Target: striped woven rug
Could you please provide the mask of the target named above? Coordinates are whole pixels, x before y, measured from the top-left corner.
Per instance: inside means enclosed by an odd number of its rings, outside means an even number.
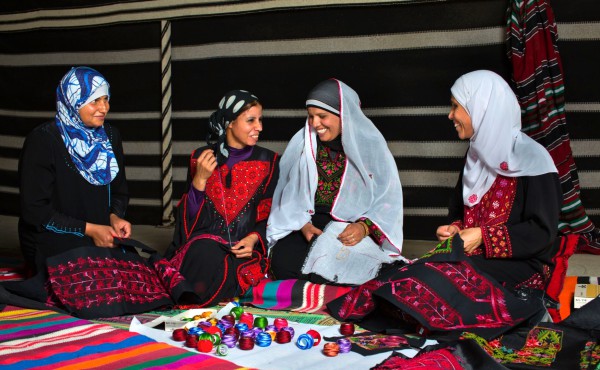
[[[0,364],[3,370],[16,369],[80,369],[84,368],[137,369],[191,369],[196,368],[225,370],[242,368],[234,363],[207,355],[194,353],[162,343],[158,343],[142,335],[114,328],[110,326],[79,319],[49,311],[40,311],[7,306],[0,314]]]

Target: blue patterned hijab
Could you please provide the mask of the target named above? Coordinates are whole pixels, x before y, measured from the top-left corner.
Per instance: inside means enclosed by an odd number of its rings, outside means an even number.
[[[105,78],[97,71],[88,67],[74,67],[63,77],[57,89],[57,110],[55,121],[65,145],[79,173],[91,184],[99,186],[109,184],[120,171],[110,142],[103,127],[93,128],[86,127],[80,118],[79,109],[88,103],[90,99],[106,95],[110,97],[109,90],[109,85]],[[107,94],[97,95],[105,91]]]

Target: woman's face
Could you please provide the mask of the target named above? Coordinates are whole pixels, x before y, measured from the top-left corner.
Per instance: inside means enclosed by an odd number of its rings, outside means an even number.
[[[230,124],[227,128],[226,134],[227,144],[231,147],[238,149],[241,149],[247,146],[253,146],[257,144],[261,130],[262,132],[262,122],[263,118],[262,113],[262,105],[255,105],[243,112],[233,121]]]
[[[98,128],[103,126],[105,118],[110,108],[108,96],[105,95],[96,99],[84,106],[79,109],[79,113],[81,120],[86,127],[93,128]]]
[[[326,142],[336,139],[341,134],[341,122],[340,117],[325,110],[314,107],[307,107],[308,115],[308,124],[315,129],[320,140]]]
[[[463,140],[470,139],[474,134],[474,130],[472,125],[471,118],[467,112],[458,102],[454,97],[451,97],[451,109],[448,118],[453,122],[459,138]]]

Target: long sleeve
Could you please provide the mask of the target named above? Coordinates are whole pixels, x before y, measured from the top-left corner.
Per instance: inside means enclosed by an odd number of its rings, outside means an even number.
[[[113,213],[121,218],[125,218],[126,212],[128,206],[129,200],[128,188],[127,184],[123,150],[121,138],[119,133],[115,128],[110,127],[109,137],[119,166],[119,172],[114,180],[110,183],[111,201],[110,213]]]
[[[54,209],[53,201],[56,178],[55,151],[59,149],[53,137],[45,131],[36,128],[27,138],[24,145],[19,164],[21,217],[24,222],[39,232],[45,229],[57,233],[68,233],[83,237],[85,231],[85,221],[69,216]]]
[[[507,223],[503,225],[482,227],[482,234],[486,258],[492,258],[527,259],[545,253],[553,243],[557,234],[560,208],[562,201],[562,194],[558,178],[555,172],[538,176],[518,178],[517,191],[510,218]]]
[[[279,156],[275,155],[274,159],[271,162],[271,166],[264,192],[260,200],[257,205],[256,222],[253,232],[258,234],[260,239],[259,243],[262,249],[260,252],[265,256],[267,252],[266,237],[266,230],[267,222],[271,209],[273,196],[279,177]]]

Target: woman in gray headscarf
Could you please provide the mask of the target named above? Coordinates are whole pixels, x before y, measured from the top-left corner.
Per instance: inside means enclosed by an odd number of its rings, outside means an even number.
[[[384,138],[375,126],[362,112],[359,98],[355,91],[339,80],[329,79],[315,86],[308,95],[306,102],[308,115],[305,126],[292,138],[283,155],[280,166],[280,179],[274,194],[271,214],[268,222],[267,236],[271,250],[272,276],[277,279],[301,278],[320,283],[332,282],[344,284],[359,284],[374,276],[382,263],[403,259],[400,255],[402,247],[402,191],[396,164]],[[362,261],[359,268],[351,260],[355,254]],[[332,232],[323,232],[331,227]]]

